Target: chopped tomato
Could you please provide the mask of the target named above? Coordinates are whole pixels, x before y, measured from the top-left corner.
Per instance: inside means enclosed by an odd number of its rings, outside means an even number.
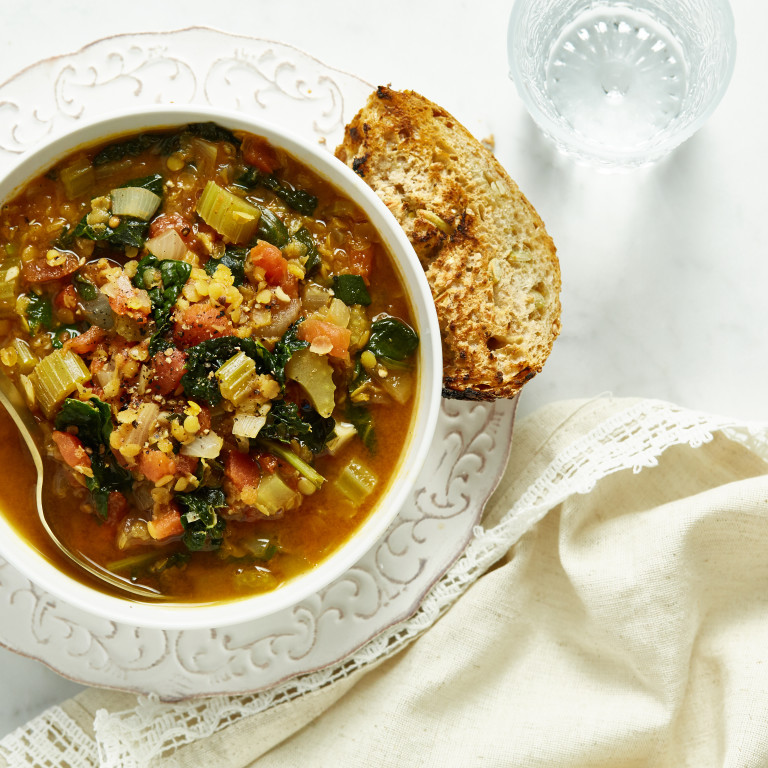
[[[107,518],[106,522],[109,524],[116,524],[124,517],[128,507],[128,502],[125,496],[120,491],[110,491],[107,502]]]
[[[79,259],[74,253],[61,253],[60,256],[64,257],[61,264],[50,264],[46,258],[41,258],[25,262],[22,268],[22,275],[25,281],[31,284],[41,283],[61,279],[75,272],[79,266]]]
[[[240,491],[246,488],[254,488],[259,485],[260,477],[260,471],[259,466],[250,454],[242,453],[236,450],[232,450],[227,455],[225,462],[225,474]]]
[[[211,240],[216,240],[220,237],[213,229],[201,222],[194,224],[190,223],[186,218],[179,213],[175,212],[160,215],[152,221],[149,230],[149,238],[154,237],[169,229],[175,229],[186,246],[200,256],[208,255],[205,245],[198,237],[198,232],[204,231],[211,236]]]
[[[112,310],[117,314],[126,316],[144,322],[151,311],[151,301],[146,290],[135,288],[125,274],[120,274],[114,282],[107,283],[101,290],[107,297]]]
[[[308,318],[299,325],[297,333],[298,338],[313,344],[321,345],[326,341],[333,346],[327,354],[339,358],[347,358],[351,335],[350,330],[316,318]]]
[[[69,349],[78,354],[86,354],[94,351],[107,334],[105,330],[97,326],[91,326],[87,331],[64,342],[63,346],[67,349]]]
[[[257,453],[254,457],[256,461],[259,465],[262,471],[272,474],[277,471],[279,463],[277,458],[268,453]]]
[[[107,503],[107,516],[98,527],[98,534],[106,541],[113,541],[117,530],[118,525],[124,518],[128,510],[128,502],[125,496],[120,491],[111,491],[108,496]]]
[[[77,307],[78,297],[77,292],[74,286],[71,284],[66,286],[57,292],[54,298],[54,304],[57,309],[64,309],[73,310]]]
[[[354,250],[349,253],[349,272],[363,277],[366,283],[368,283],[373,265],[373,248],[371,247],[362,250]]]
[[[151,482],[156,483],[167,476],[176,474],[176,464],[174,460],[162,451],[155,449],[144,449],[137,455],[137,465],[140,472]]]
[[[176,466],[176,474],[184,476],[185,475],[192,474],[196,471],[198,463],[198,458],[181,454],[174,457],[174,462]]]
[[[258,240],[256,245],[250,250],[249,257],[254,266],[260,267],[264,270],[265,276],[265,280],[271,285],[278,285],[282,283],[288,275],[288,262],[283,256],[281,251],[275,246],[263,240]]]
[[[200,427],[200,432],[204,434],[211,428],[211,412],[209,408],[205,405],[201,405],[201,410],[199,414],[197,414],[198,420]]]
[[[151,373],[152,377],[150,386],[156,392],[162,395],[168,395],[175,391],[179,385],[183,376],[186,372],[186,365],[187,355],[179,349],[171,348],[167,350],[156,353],[151,362]]]
[[[271,174],[279,167],[280,163],[275,150],[268,142],[260,137],[249,135],[244,138],[241,147],[243,160],[248,164],[257,168],[264,173]]]
[[[91,460],[86,451],[81,440],[76,436],[66,432],[58,431],[52,431],[52,438],[66,464],[71,467],[91,467]]]
[[[223,310],[214,307],[208,304],[200,303],[191,305],[176,317],[174,337],[182,347],[190,347],[212,338],[233,335],[234,329]]]
[[[177,212],[173,213],[165,213],[158,216],[151,222],[149,229],[148,235],[150,239],[169,229],[175,229],[185,243],[189,246],[195,238],[192,224]]]
[[[152,520],[147,523],[147,529],[151,536],[156,540],[160,540],[180,535],[185,531],[181,521],[181,516],[179,508],[173,503],[169,504],[159,505],[154,508]]]

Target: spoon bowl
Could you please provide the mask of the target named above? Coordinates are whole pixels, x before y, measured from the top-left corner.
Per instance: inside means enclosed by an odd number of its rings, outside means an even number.
[[[0,370],[0,403],[7,411],[16,425],[32,457],[37,473],[35,493],[36,506],[40,522],[44,530],[58,550],[71,562],[92,576],[123,592],[146,599],[161,600],[170,598],[149,587],[129,581],[96,564],[80,552],[68,548],[55,533],[46,516],[43,501],[43,489],[45,485],[45,470],[38,445],[42,443],[42,433],[39,425],[26,406],[16,386],[4,373]]]

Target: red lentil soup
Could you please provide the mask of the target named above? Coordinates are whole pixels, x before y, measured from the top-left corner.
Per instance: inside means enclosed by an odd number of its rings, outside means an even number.
[[[45,503],[51,525],[65,544],[118,575],[181,601],[217,601],[272,590],[327,558],[360,526],[389,485],[408,436],[417,377],[417,338],[405,289],[387,251],[361,209],[320,176],[263,138],[206,122],[113,139],[75,152],[29,184],[0,210],[0,366],[16,383],[43,428],[46,469]],[[50,557],[55,557],[40,528],[31,494],[16,483],[0,483],[0,508],[15,528]],[[4,442],[0,456],[5,478],[22,477],[31,488],[32,466],[15,438]],[[14,434],[11,421],[0,415],[2,434]]]

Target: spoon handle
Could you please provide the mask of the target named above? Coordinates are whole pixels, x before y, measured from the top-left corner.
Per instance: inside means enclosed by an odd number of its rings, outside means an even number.
[[[44,477],[44,467],[38,444],[33,436],[41,434],[40,426],[31,413],[14,383],[0,369],[0,403],[8,412],[15,423],[29,450],[37,471],[36,494],[36,501],[40,522],[53,543],[66,557],[84,571],[120,590],[146,599],[159,600],[173,599],[149,587],[131,582],[116,575],[89,559],[81,553],[72,551],[59,538],[50,525],[45,515],[42,496]]]

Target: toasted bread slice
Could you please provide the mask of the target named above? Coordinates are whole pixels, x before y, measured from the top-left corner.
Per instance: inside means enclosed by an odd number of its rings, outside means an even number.
[[[445,110],[416,93],[379,87],[346,128],[343,142],[336,150],[336,156],[358,173],[384,201],[404,229],[419,256],[434,297],[443,340],[444,366],[444,396],[480,400],[511,397],[543,367],[560,329],[560,272],[555,247],[539,215],[490,152]]]

